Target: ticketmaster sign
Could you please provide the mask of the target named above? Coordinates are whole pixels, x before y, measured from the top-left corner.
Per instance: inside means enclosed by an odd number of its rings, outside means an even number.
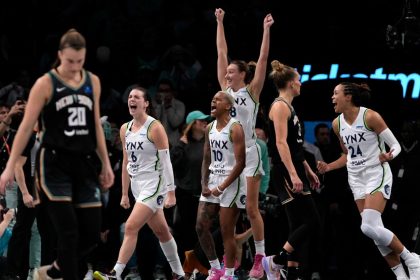
[[[331,64],[329,74],[318,73],[320,74],[310,74],[312,66],[311,64],[305,64],[301,72],[301,82],[312,81],[326,80],[335,79],[342,79],[351,78],[364,79],[385,80],[400,81],[403,91],[403,98],[409,98],[418,99],[420,94],[420,77],[419,73],[412,73],[408,74],[402,73],[384,73],[382,68],[377,68],[374,72],[370,74],[358,73],[354,74],[344,73],[339,73],[339,64]],[[409,88],[410,83],[412,83],[412,91],[407,96],[407,91]]]

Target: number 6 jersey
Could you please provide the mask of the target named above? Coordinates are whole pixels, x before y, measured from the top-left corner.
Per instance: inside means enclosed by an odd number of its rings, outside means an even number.
[[[379,154],[385,151],[385,147],[384,143],[374,131],[367,127],[365,120],[366,113],[369,109],[364,107],[360,107],[358,115],[353,124],[349,124],[345,121],[343,113],[338,116],[338,127],[341,139],[348,151],[347,156],[347,167],[349,171],[356,172],[369,166],[380,165]]]
[[[157,120],[150,116],[148,116],[144,124],[139,130],[134,132],[132,131],[133,121],[130,121],[127,125],[127,129],[125,135],[125,151],[127,155],[128,162],[127,167],[128,174],[132,177],[142,174],[155,172],[157,176],[159,175],[162,170],[159,159],[157,150],[154,143],[149,140],[148,133],[152,124]]]

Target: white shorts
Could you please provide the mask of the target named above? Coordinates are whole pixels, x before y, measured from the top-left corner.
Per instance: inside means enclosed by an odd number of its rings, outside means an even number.
[[[213,203],[220,204],[220,207],[230,208],[236,205],[236,207],[241,209],[245,209],[246,197],[246,185],[244,176],[241,174],[229,187],[225,189],[223,193],[220,196],[216,197],[212,195],[205,197],[202,194],[200,197],[200,201]],[[210,190],[214,189],[222,183],[228,176],[215,175],[210,173],[208,186]]]
[[[142,174],[131,178],[131,190],[134,197],[137,203],[141,203],[147,206],[155,213],[159,209],[163,209],[164,201],[166,197],[167,190],[165,186],[165,181],[163,176],[156,173],[151,173],[147,174]]]
[[[393,180],[391,169],[388,163],[383,163],[385,164],[367,167],[360,171],[356,172],[348,171],[348,181],[353,194],[355,200],[364,199],[367,194],[373,194],[377,192],[381,192],[385,199],[389,199],[391,195],[392,186]]]
[[[259,175],[263,175],[265,174],[263,168],[261,157],[261,151],[259,145],[256,143],[246,148],[246,165],[243,171],[243,174],[247,177],[254,177]]]

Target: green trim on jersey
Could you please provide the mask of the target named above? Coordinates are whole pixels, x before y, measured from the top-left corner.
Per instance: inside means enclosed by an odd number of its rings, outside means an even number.
[[[257,108],[260,103],[255,100],[254,99],[253,95],[250,90],[249,87],[249,86],[248,84],[245,88],[247,92],[251,98],[251,99],[257,106]]]
[[[210,133],[210,132],[215,122],[215,120],[214,120],[206,127],[208,128],[207,132],[208,138]]]
[[[341,124],[340,117],[340,116],[337,117],[338,123],[338,131],[340,135]]]
[[[149,135],[152,124],[156,121],[159,121],[155,119],[155,120],[152,121],[149,125],[147,129],[146,136],[148,140],[152,143],[155,143],[150,139]]]
[[[242,126],[239,121],[234,121],[236,122],[233,122],[229,130],[229,134],[228,136],[231,143],[233,143],[231,135],[232,133],[232,128],[234,124],[238,124],[238,125]]]
[[[385,169],[381,163],[381,167],[383,172],[380,185],[377,187],[372,191],[369,193],[372,195],[380,190],[383,186],[384,181],[385,177],[385,171],[386,173]]]
[[[237,180],[237,188],[236,193],[232,201],[229,205],[229,208],[231,208],[236,205],[236,201],[239,194],[240,192],[241,181],[240,177],[241,179],[240,175]]]
[[[372,129],[368,127],[366,120],[366,116],[367,112],[369,109],[366,109],[364,113],[363,114],[363,122],[366,129],[370,131],[374,131]]]
[[[154,193],[150,196],[143,199],[142,202],[145,202],[151,199],[157,195],[155,194],[158,194],[160,189],[162,180],[162,176],[160,175],[159,174],[159,179],[157,188],[155,192],[156,193]]]
[[[262,162],[261,157],[260,151],[257,146],[258,162],[258,164],[254,172],[252,177],[255,177],[257,174],[260,168]],[[258,145],[257,142],[256,145]]]
[[[381,146],[381,141],[379,135],[377,135],[378,147],[381,153],[382,151],[383,153],[383,150]]]
[[[159,155],[159,151],[157,149],[156,153],[157,161],[155,163],[155,167],[154,168],[156,172],[158,169],[158,165],[160,161]]]

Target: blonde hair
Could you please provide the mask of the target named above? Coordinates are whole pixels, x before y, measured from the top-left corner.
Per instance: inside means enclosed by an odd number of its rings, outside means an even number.
[[[295,69],[287,65],[283,64],[277,60],[273,60],[271,63],[272,70],[269,75],[270,78],[273,79],[274,85],[275,85],[277,89],[284,89],[287,85],[288,82],[294,80],[298,74]]]

